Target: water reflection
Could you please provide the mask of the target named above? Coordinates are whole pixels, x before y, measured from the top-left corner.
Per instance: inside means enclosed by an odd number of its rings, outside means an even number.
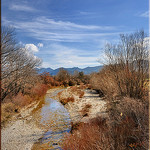
[[[60,91],[57,91],[57,93],[54,93],[51,97],[48,95],[47,94],[45,100],[45,104],[41,109],[41,120],[40,124],[45,126],[45,127],[49,129],[40,140],[40,142],[41,144],[48,143],[51,148],[52,145],[54,149],[61,149],[60,145],[63,138],[63,134],[66,132],[69,132],[71,127],[71,121],[69,113],[67,111],[62,104],[58,101],[51,98],[53,96],[58,93]]]

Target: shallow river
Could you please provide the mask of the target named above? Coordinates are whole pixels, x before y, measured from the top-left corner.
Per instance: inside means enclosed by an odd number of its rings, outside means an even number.
[[[59,92],[63,90],[58,90],[51,94],[48,94],[47,92],[45,99],[45,105],[44,103],[41,109],[41,113],[40,114],[41,118],[40,122],[41,126],[44,126],[47,130],[47,131],[39,141],[38,146],[33,146],[36,147],[32,149],[61,149],[61,143],[63,139],[64,133],[69,132],[71,127],[71,121],[69,113],[67,111],[62,104],[58,101],[53,99],[53,97]]]

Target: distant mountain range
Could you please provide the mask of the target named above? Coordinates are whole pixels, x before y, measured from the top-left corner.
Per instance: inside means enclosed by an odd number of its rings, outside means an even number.
[[[68,71],[70,74],[74,74],[75,71],[82,72],[87,75],[88,74],[90,74],[94,72],[97,72],[102,69],[103,66],[97,66],[95,67],[87,67],[82,69],[77,67],[69,68],[63,68],[63,69]],[[48,68],[39,68],[41,69],[37,69],[37,72],[40,74],[44,72],[48,72],[52,75],[57,75],[57,74],[61,68],[54,69]]]

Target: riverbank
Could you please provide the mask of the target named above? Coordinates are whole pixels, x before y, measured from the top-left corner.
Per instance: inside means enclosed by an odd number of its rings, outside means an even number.
[[[48,149],[50,145],[51,145],[56,148],[62,143],[58,140],[59,141],[55,140],[56,136],[56,135],[60,137],[59,131],[63,131],[69,125],[65,125],[62,121],[61,122],[62,118],[58,121],[54,111],[54,115],[51,114],[51,119],[56,123],[50,122],[46,123],[50,126],[45,127],[47,126],[41,124],[41,110],[43,106],[45,106],[49,107],[50,106],[44,103],[46,101],[38,101],[40,102],[35,102],[31,104],[27,107],[21,110],[19,114],[13,117],[12,121],[9,122],[7,126],[2,129],[2,150],[6,149],[11,150],[21,149],[24,150],[29,149],[36,150],[46,148]],[[80,122],[84,122],[85,123],[89,121],[91,119],[95,117],[100,116],[106,117],[107,115],[105,112],[106,109],[105,104],[106,104],[104,100],[100,98],[98,94],[93,90],[89,90],[87,89],[85,90],[84,91],[84,95],[81,99],[80,96],[75,96],[74,102],[70,102],[65,105],[64,105],[70,114],[71,119],[73,124]],[[58,96],[57,94],[59,90],[60,92],[62,88],[55,88],[47,91],[47,98],[53,99],[57,101],[58,101]],[[41,143],[41,139],[45,138],[45,136],[47,133],[49,134],[46,137],[46,138],[51,136],[54,140],[47,139],[48,142]],[[49,129],[53,130],[53,132],[49,132]],[[53,106],[51,105],[52,108],[48,108],[53,110]],[[53,104],[54,106],[54,103],[50,103]],[[56,122],[54,120],[55,118]]]
[[[106,110],[106,101],[104,101],[101,97],[100,99],[98,92],[97,94],[95,90],[85,89],[84,92],[85,93],[83,97],[79,99],[72,103],[68,103],[68,105],[66,105],[66,107],[69,112],[72,119],[73,123],[83,122],[86,123],[91,119],[99,116],[103,117],[107,117]]]
[[[41,137],[44,131],[42,130],[44,129],[39,128],[37,124],[37,119],[38,121],[39,117],[38,113],[32,115],[32,111],[38,107],[39,103],[39,102],[37,103],[33,103],[29,106],[21,110],[21,111],[18,116],[13,116],[14,119],[5,127],[1,130],[1,136],[2,134],[1,140],[2,150],[6,149],[11,150],[12,150],[23,149],[21,150],[31,149],[32,145]]]
[[[9,150],[25,150],[29,149],[28,150],[32,149],[32,147],[43,135],[43,134],[48,130],[40,125],[41,115],[40,116],[41,111],[41,107],[42,107],[44,103],[44,99],[40,101],[36,101],[24,108],[19,111],[21,112],[13,116],[11,120],[2,128],[1,133],[1,145],[2,145],[1,149],[4,150],[8,149]],[[52,93],[61,88],[55,88],[47,91],[47,93],[52,94]]]
[[[74,100],[73,102],[71,101],[64,105],[66,109],[67,109],[70,114],[73,125],[74,124],[81,122],[86,123],[91,119],[99,116],[103,118],[107,117],[106,108],[106,101],[104,99],[100,98],[98,93],[94,90],[90,89],[82,89],[83,92],[84,90],[84,96],[82,97],[81,98],[76,95],[74,96],[73,94]],[[66,92],[67,94],[67,90],[66,88]]]
[[[62,149],[65,150],[72,149],[70,150],[76,149],[80,150],[81,149],[85,150],[90,149],[110,149],[110,140],[108,127],[107,120],[108,120],[107,103],[105,99],[100,97],[98,93],[94,90],[85,88],[81,90],[85,93],[84,94],[82,98],[77,95],[71,94],[70,91],[69,86],[67,89],[63,91],[59,97],[60,97],[62,101],[64,98],[67,99],[67,97],[73,97],[75,101],[70,101],[64,105],[70,114],[71,118],[72,124],[71,132],[64,137],[63,142]],[[78,85],[77,91],[79,87],[80,89],[82,89]]]
[[[94,149],[118,149],[116,150],[125,149],[147,149],[148,147],[148,103],[141,100],[127,97],[119,97],[121,98],[114,101],[112,101],[100,98],[98,94],[93,90],[86,89],[84,91],[85,93],[83,98],[79,98],[74,100],[74,102],[68,102],[65,106],[68,110],[71,116],[72,122],[72,128],[71,133],[66,135],[63,144],[63,150],[74,149],[78,150],[83,149],[81,150]]]

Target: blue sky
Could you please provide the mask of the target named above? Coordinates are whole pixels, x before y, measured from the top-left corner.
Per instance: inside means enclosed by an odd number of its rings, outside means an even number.
[[[8,25],[12,26],[16,28],[16,33],[18,42],[19,42],[36,56],[43,60],[42,67],[50,67],[54,69],[60,67],[78,67],[82,68],[90,66],[97,66],[101,64],[97,60],[104,58],[104,45],[108,42],[114,43],[118,41],[120,35],[118,34],[135,32],[136,30],[143,29],[148,33],[148,0],[80,0],[14,0],[2,0],[2,25]]]

